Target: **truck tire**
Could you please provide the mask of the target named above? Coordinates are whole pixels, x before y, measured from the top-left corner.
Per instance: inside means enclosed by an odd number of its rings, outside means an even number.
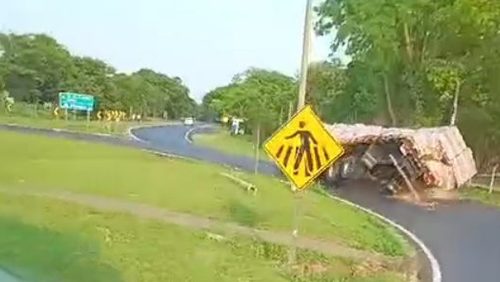
[[[325,184],[327,186],[331,186],[335,184],[339,179],[339,171],[338,166],[334,165],[333,165],[325,171],[322,178],[323,184]]]

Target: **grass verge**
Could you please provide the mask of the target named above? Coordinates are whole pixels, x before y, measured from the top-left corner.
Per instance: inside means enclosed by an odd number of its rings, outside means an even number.
[[[487,189],[476,187],[467,187],[461,190],[461,197],[462,199],[466,199],[478,201],[488,205],[497,206],[495,207],[500,207],[500,192],[494,190],[491,194]]]
[[[58,119],[53,116],[53,110],[45,109],[40,105],[28,104],[20,102],[15,104],[12,112],[8,113],[2,108],[0,108],[0,124],[14,124],[39,128],[56,128],[82,132],[95,133],[103,133],[117,135],[126,135],[129,127],[141,124],[146,125],[162,124],[162,120],[154,121],[146,121],[141,123],[128,121],[114,122],[98,121],[94,120],[87,122],[85,113],[80,112],[75,116],[70,112],[68,120],[65,120],[61,110],[61,115]]]
[[[217,132],[208,134],[193,134],[193,140],[195,144],[213,149],[230,154],[250,157],[255,158],[254,144],[251,139],[251,136],[242,135],[235,136],[231,136],[227,130],[220,129]],[[260,159],[264,160],[268,159],[267,155],[263,149],[260,149]]]
[[[122,198],[132,201],[142,202],[176,211],[184,212],[234,222],[261,229],[286,231],[291,230],[293,209],[293,197],[287,186],[272,178],[260,175],[241,174],[241,176],[255,184],[259,190],[255,197],[219,174],[225,169],[204,163],[160,158],[137,150],[38,136],[6,132],[0,132],[2,162],[0,162],[0,185],[14,189],[66,190],[75,192]],[[300,220],[301,234],[311,237],[332,240],[355,248],[377,252],[393,256],[401,256],[408,252],[409,248],[404,240],[393,229],[373,217],[321,194],[308,191],[303,202],[303,215]]]
[[[129,127],[140,125],[152,125],[161,124],[162,122],[153,121],[149,122],[135,122],[127,121],[115,122],[95,121],[95,120],[88,122],[85,120],[75,120],[53,119],[36,118],[19,116],[5,116],[0,115],[0,124],[12,124],[40,128],[49,128],[47,129],[55,128],[88,133],[102,133],[116,135],[126,135]]]
[[[287,250],[281,246],[235,237],[226,237],[221,240],[212,240],[206,233],[193,231],[174,226],[134,218],[123,214],[99,212],[72,204],[35,197],[7,195],[0,193],[0,229],[3,233],[0,237],[0,266],[17,275],[24,281],[107,281],[256,281],[385,281],[401,281],[401,276],[395,273],[374,269],[361,271],[354,262],[302,251],[298,253],[298,264],[291,268],[285,266]]]

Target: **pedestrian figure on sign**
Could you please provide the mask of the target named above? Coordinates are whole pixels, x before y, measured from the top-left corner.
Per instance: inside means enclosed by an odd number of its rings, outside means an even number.
[[[317,146],[317,142],[313,135],[307,130],[303,130],[306,124],[304,121],[300,121],[299,124],[300,129],[293,134],[284,138],[288,140],[292,139],[298,136],[300,139],[300,146],[296,148],[295,156],[294,171],[294,175],[298,175],[301,161],[305,161],[305,175],[308,176],[313,172],[314,166],[311,149],[311,142]]]
[[[276,155],[279,159],[284,152],[284,158],[283,163],[285,167],[292,164],[290,156],[294,155],[293,170],[293,175],[298,175],[299,173],[301,163],[303,163],[305,176],[310,177],[314,173],[315,167],[315,163],[318,170],[322,166],[319,146],[318,142],[310,131],[305,129],[306,123],[305,121],[299,121],[299,127],[300,129],[290,135],[285,137],[286,140],[292,140],[297,137],[299,142],[295,145],[288,145],[286,148],[283,144],[278,150]],[[327,160],[329,160],[329,156],[325,148],[322,148],[323,157]]]

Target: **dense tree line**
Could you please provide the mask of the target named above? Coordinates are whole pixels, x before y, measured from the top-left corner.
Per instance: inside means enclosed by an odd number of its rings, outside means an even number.
[[[455,121],[474,151],[479,166],[486,167],[493,162],[500,162],[500,2],[496,0],[331,0],[324,0],[315,10],[319,17],[316,27],[318,34],[332,37],[332,53],[343,47],[351,60],[345,67],[337,61],[315,63],[310,66],[307,90],[307,99],[326,122],[365,123],[408,127],[448,125]],[[260,81],[266,81],[266,87],[273,95],[263,94],[264,90],[246,82],[256,75],[255,70],[245,73],[244,80],[215,89],[205,97],[203,107],[221,114],[236,114],[250,117],[254,114],[270,123],[270,127],[277,128],[289,102],[294,100],[297,93],[297,79],[288,78],[286,87],[273,81],[273,77],[285,76],[269,71],[259,70]],[[244,104],[247,111],[238,111]],[[251,111],[252,106],[261,110]]]
[[[97,99],[97,109],[106,109],[131,111],[149,116],[161,116],[165,113],[171,118],[177,118],[186,115],[192,115],[196,107],[195,101],[189,97],[189,90],[178,77],[171,77],[145,68],[131,74],[118,73],[113,67],[98,59],[74,56],[62,45],[52,38],[43,34],[0,34],[0,91],[7,91],[16,101],[22,101],[32,103],[57,103],[58,92],[69,91],[94,95]]]
[[[215,89],[204,96],[202,104],[203,114],[209,118],[217,118],[223,116],[233,116],[241,118],[245,118],[250,132],[258,126],[262,129],[264,136],[268,135],[283,121],[287,119],[287,113],[291,110],[290,106],[295,108],[296,92],[297,86],[294,78],[285,75],[275,71],[271,71],[260,69],[252,68],[235,76],[230,84]]]
[[[344,46],[352,59],[346,70],[347,80],[346,91],[353,100],[358,99],[373,101],[361,105],[362,115],[355,118],[361,121],[370,122],[378,121],[384,124],[402,126],[431,126],[446,125],[455,120],[469,144],[474,150],[479,165],[484,166],[491,162],[499,162],[500,152],[500,47],[500,2],[496,0],[374,0],[370,1],[354,0],[325,0],[317,10],[320,18],[316,28],[320,34],[334,34],[333,49]]]

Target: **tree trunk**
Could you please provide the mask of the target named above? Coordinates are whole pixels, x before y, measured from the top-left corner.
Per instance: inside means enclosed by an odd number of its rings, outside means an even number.
[[[405,22],[403,26],[404,30],[405,42],[407,54],[408,57],[410,62],[414,61],[413,60],[413,52],[410,35],[409,32],[408,24],[406,23]]]
[[[424,62],[425,58],[425,54],[427,50],[427,46],[428,40],[430,33],[431,32],[426,32],[426,33],[423,40],[421,49],[420,54],[420,63],[422,64]]]
[[[461,83],[459,79],[457,79],[453,105],[453,109],[450,121],[450,125],[453,126],[455,125],[456,121],[457,114],[458,110],[458,102],[459,94],[461,86]]]
[[[385,73],[383,76],[384,83],[384,87],[386,102],[388,112],[391,120],[391,124],[392,126],[396,126],[396,117],[393,109],[392,104],[389,87],[388,77]]]

